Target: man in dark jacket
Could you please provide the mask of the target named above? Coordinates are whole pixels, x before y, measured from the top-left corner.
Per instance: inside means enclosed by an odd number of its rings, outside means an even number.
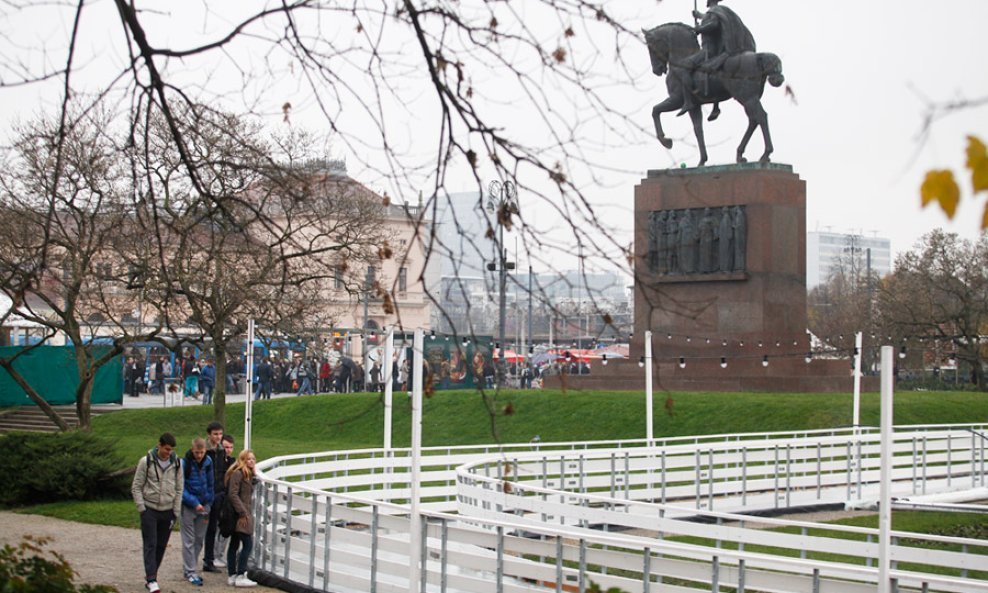
[[[226,470],[233,461],[232,452],[234,438],[230,435],[224,435],[224,428],[221,423],[213,421],[206,428],[208,438],[207,442],[206,454],[211,461],[214,475],[214,494],[213,503],[210,509],[209,520],[205,535],[203,562],[203,572],[222,572],[218,569],[226,566],[224,561],[225,543],[218,532],[218,524],[219,516],[225,494],[223,484]],[[229,453],[224,449],[229,440]]]
[[[271,398],[273,378],[274,378],[274,370],[268,358],[263,358],[256,369],[256,375],[257,385],[254,400]]]

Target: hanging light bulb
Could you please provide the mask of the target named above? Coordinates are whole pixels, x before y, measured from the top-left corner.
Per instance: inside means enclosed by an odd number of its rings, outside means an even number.
[[[711,340],[710,338],[706,338],[705,341],[706,344],[710,344]]]
[[[608,361],[606,353],[605,353],[603,354],[602,355],[602,365],[605,366],[607,365]]]
[[[469,344],[469,342],[467,338],[465,336],[463,340],[462,339],[462,344],[463,348],[467,348]]]
[[[528,351],[530,355],[533,354],[534,354],[534,347],[533,345],[529,345]]]
[[[764,355],[762,361],[762,366],[764,367],[768,367],[769,365],[769,360],[768,355]]]
[[[758,342],[758,347],[761,348],[763,347],[763,343],[760,339]]]
[[[376,332],[373,332],[373,330],[370,334],[370,339],[372,340],[376,339]]]
[[[723,340],[722,341],[722,345],[723,347],[727,347],[728,343],[729,342],[725,339]]]
[[[721,369],[722,368],[727,368],[727,361],[726,357],[721,357],[720,362]]]
[[[434,340],[436,336],[435,330],[433,329],[431,330],[430,331],[430,339]]]
[[[667,339],[670,340],[672,339],[672,334],[670,333],[668,334],[667,335]]]
[[[643,368],[645,365],[645,357],[643,356],[641,356],[638,364],[640,368]]]
[[[686,361],[684,357],[680,357],[679,360],[679,367],[680,369],[684,369],[686,366]]]
[[[900,359],[904,359],[906,356],[906,347],[907,346],[903,345],[901,347],[898,355]]]
[[[775,345],[776,347],[780,347],[781,346],[781,342],[778,340],[776,340]]]
[[[744,341],[742,340],[739,341],[739,346],[742,347],[744,347]]]
[[[811,362],[813,358],[813,353],[811,352],[807,352],[805,357],[804,359],[807,364]]]
[[[692,337],[688,336],[687,335],[686,340],[687,343],[691,342],[691,338]]]

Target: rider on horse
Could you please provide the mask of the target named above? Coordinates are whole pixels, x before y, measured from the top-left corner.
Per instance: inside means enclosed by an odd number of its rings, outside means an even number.
[[[694,10],[692,15],[701,22],[693,29],[701,36],[701,50],[686,58],[682,76],[684,105],[678,115],[686,113],[697,106],[696,94],[700,91],[695,86],[693,71],[697,70],[709,74],[718,71],[728,57],[746,52],[754,52],[756,48],[753,36],[735,12],[729,8],[719,5],[720,0],[707,0],[708,13],[704,14]],[[709,119],[714,120],[719,114],[719,110],[715,104],[715,109]]]

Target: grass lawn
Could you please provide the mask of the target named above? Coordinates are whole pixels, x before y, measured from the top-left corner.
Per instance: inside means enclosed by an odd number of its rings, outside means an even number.
[[[505,391],[493,402],[472,391],[439,392],[425,401],[423,416],[423,445],[428,446],[527,442],[538,434],[543,442],[645,438],[645,395],[631,392],[535,391]],[[851,424],[851,394],[700,393],[656,393],[654,428],[656,438],[685,435],[834,428]],[[377,394],[339,394],[269,400],[254,405],[252,445],[260,459],[278,455],[329,450],[381,447],[383,438],[384,396]],[[161,432],[170,431],[179,439],[179,452],[183,454],[195,436],[204,436],[204,428],[212,419],[212,409],[203,405],[165,409],[124,410],[94,418],[92,432],[106,439],[132,465],[153,446]],[[988,394],[965,392],[903,392],[896,395],[895,423],[902,424],[974,423],[988,422]],[[32,507],[24,510],[79,521],[135,527],[136,514],[130,501],[79,502],[68,502]],[[393,441],[396,447],[409,446],[411,411],[406,393],[395,393]],[[862,396],[861,412],[862,424],[877,426],[879,419],[879,394],[867,393]],[[227,429],[242,443],[244,404],[233,404],[226,407]],[[673,414],[665,413],[666,397],[673,398]]]
[[[505,391],[493,403],[470,391],[439,392],[425,401],[423,416],[423,445],[428,446],[527,442],[538,434],[543,442],[645,438],[645,396],[641,392]],[[742,432],[778,431],[842,427],[851,424],[852,400],[850,394],[700,393],[656,393],[654,427],[655,437]],[[252,444],[260,459],[277,455],[339,449],[380,447],[383,440],[384,396],[377,394],[339,394],[269,400],[254,405]],[[202,405],[181,408],[128,410],[100,416],[93,421],[93,432],[110,440],[121,455],[134,462],[154,444],[159,433],[169,431],[176,435],[182,452],[194,436],[204,436],[204,428],[212,418],[212,410]],[[988,394],[965,392],[904,392],[896,395],[895,424],[988,422]],[[409,446],[411,413],[408,396],[399,392],[394,399],[393,445]],[[867,393],[862,395],[861,420],[864,425],[879,425],[879,394]],[[227,429],[242,443],[244,404],[233,404],[226,407]],[[673,415],[667,414],[664,406],[667,396],[673,399]]]

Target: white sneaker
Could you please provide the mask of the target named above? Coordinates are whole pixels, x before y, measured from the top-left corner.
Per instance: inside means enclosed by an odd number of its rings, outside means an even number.
[[[236,579],[233,586],[240,587],[253,587],[257,585],[257,583],[248,578],[246,574],[241,574],[236,577]]]
[[[145,586],[149,593],[160,593],[160,587],[156,581],[148,581]]]
[[[220,559],[215,559],[213,563],[214,566],[218,568],[223,568],[227,567],[227,563],[224,561]]]
[[[233,586],[235,586],[236,580],[238,575],[230,575],[227,580],[228,585]]]

